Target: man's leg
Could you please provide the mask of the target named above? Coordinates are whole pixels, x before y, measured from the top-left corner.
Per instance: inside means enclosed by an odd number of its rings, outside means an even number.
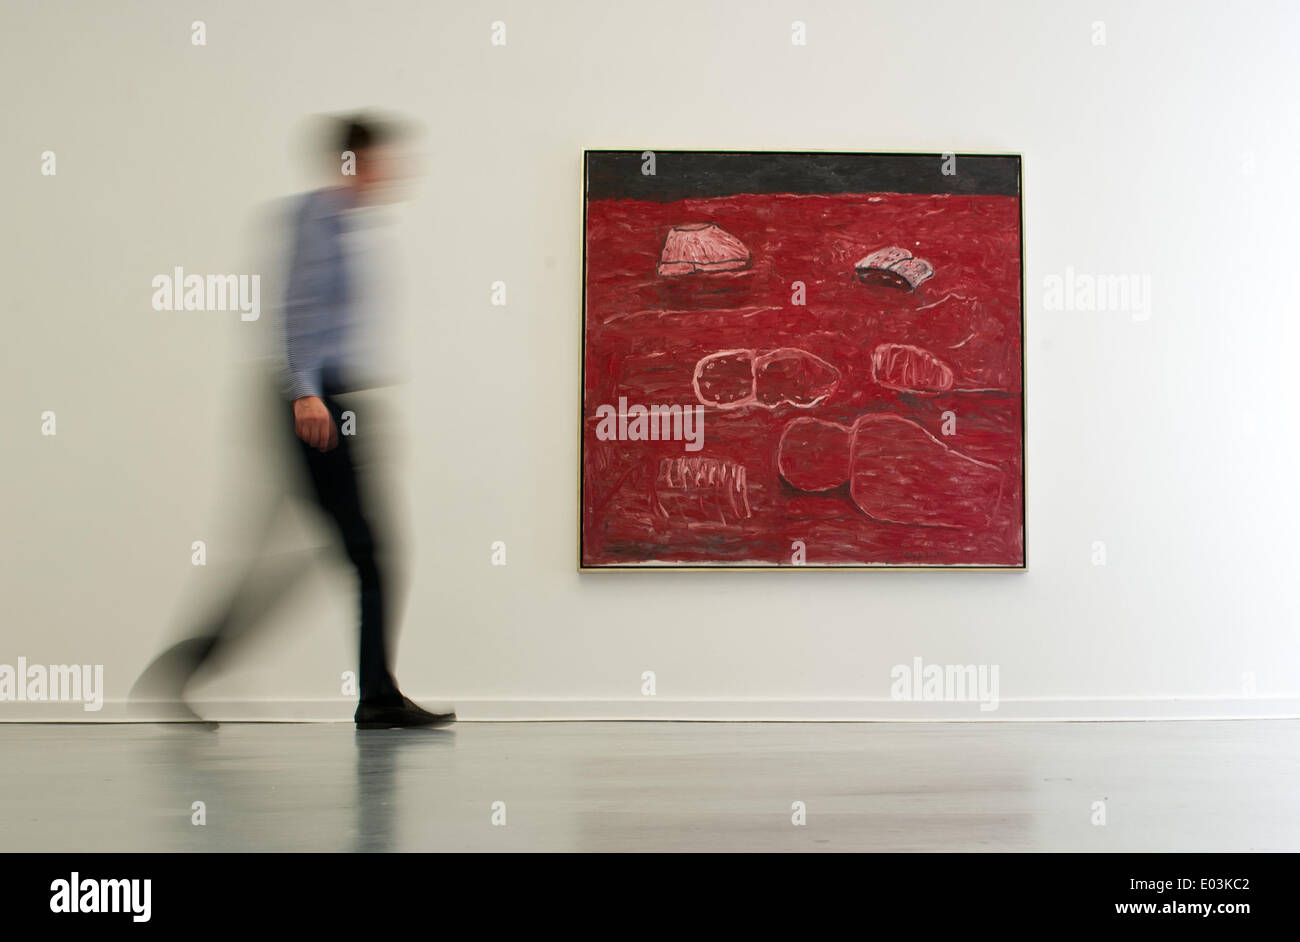
[[[347,436],[339,433],[337,447],[323,453],[299,441],[317,504],[336,525],[346,554],[356,572],[359,582],[360,612],[360,698],[363,703],[399,704],[402,696],[392,675],[389,651],[390,621],[387,578],[380,560],[381,549],[374,526],[363,503],[354,447]],[[341,408],[333,398],[326,397],[325,402],[338,427],[342,429]]]
[[[202,668],[242,640],[283,602],[310,571],[315,554],[300,552],[275,556],[256,555],[247,565],[241,576],[234,580],[232,590],[212,607],[208,615],[195,623],[197,630],[166,649],[153,660],[133,685],[130,698],[137,705],[176,719],[198,719],[197,714],[184,702],[185,689]]]

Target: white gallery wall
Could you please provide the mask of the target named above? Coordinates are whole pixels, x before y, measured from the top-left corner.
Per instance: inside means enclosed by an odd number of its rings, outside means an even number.
[[[120,719],[129,685],[194,603],[215,596],[257,510],[263,464],[242,439],[249,389],[238,364],[268,319],[244,322],[237,312],[156,312],[150,280],[161,272],[258,272],[265,206],[310,185],[293,141],[303,116],[375,106],[421,121],[421,177],[389,232],[392,310],[401,322],[407,383],[377,396],[398,411],[400,469],[388,491],[405,522],[411,580],[396,670],[414,698],[456,702],[462,717],[997,718],[1300,715],[1297,458],[1294,382],[1300,308],[1295,291],[1300,7],[1287,3],[1121,3],[633,2],[10,2],[0,15],[3,366],[0,370],[0,664],[103,664],[105,706],[0,701],[0,719]],[[1027,572],[577,573],[576,568],[581,286],[581,154],[586,147],[1023,153],[1028,439]],[[356,666],[350,573],[338,559],[311,576],[232,670],[195,690],[215,716],[350,718],[340,676]],[[997,666],[1000,708],[890,700],[892,666],[928,663]],[[1049,284],[1082,276],[1136,276],[1150,301],[1112,312],[1052,304]],[[286,549],[323,540],[319,524],[294,518],[277,532]],[[192,566],[193,541],[206,542],[208,566]],[[491,304],[492,282],[507,283],[507,305]],[[492,566],[493,542],[506,543],[507,565]],[[195,19],[205,23],[206,46],[191,44]],[[56,154],[57,173],[42,175],[43,152]],[[794,22],[806,24],[807,45],[792,44]],[[56,435],[41,434],[45,412],[56,414]]]

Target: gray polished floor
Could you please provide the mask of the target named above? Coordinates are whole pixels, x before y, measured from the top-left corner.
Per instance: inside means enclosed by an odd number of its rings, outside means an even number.
[[[430,850],[801,851],[1300,850],[1300,721],[1159,723],[839,724],[613,723],[466,723],[441,731],[358,731],[341,724],[234,724],[212,731],[161,725],[0,725],[0,851]],[[806,806],[806,825],[792,824],[794,802]],[[203,802],[206,824],[193,824],[194,802]],[[1093,824],[1099,803],[1104,802],[1105,824]]]

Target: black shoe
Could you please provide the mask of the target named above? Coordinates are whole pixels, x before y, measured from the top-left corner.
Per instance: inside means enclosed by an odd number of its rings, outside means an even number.
[[[383,729],[407,727],[422,727],[426,728],[446,726],[456,721],[455,713],[433,713],[425,710],[403,695],[400,700],[389,703],[359,703],[354,718],[357,729]]]

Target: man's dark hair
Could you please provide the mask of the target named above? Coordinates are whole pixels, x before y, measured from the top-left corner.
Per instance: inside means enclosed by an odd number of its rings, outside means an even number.
[[[350,151],[357,153],[372,147],[389,144],[401,136],[400,126],[394,121],[367,115],[357,115],[340,119],[337,135],[338,151]]]
[[[338,151],[350,151],[357,153],[383,142],[385,136],[380,128],[372,121],[354,118],[342,120],[340,126],[338,144]]]
[[[416,126],[403,116],[368,110],[339,115],[319,114],[308,118],[304,123],[299,140],[303,149],[300,153],[309,163],[333,174],[337,173],[340,154],[349,151],[359,156],[371,148],[403,142],[416,134]]]

